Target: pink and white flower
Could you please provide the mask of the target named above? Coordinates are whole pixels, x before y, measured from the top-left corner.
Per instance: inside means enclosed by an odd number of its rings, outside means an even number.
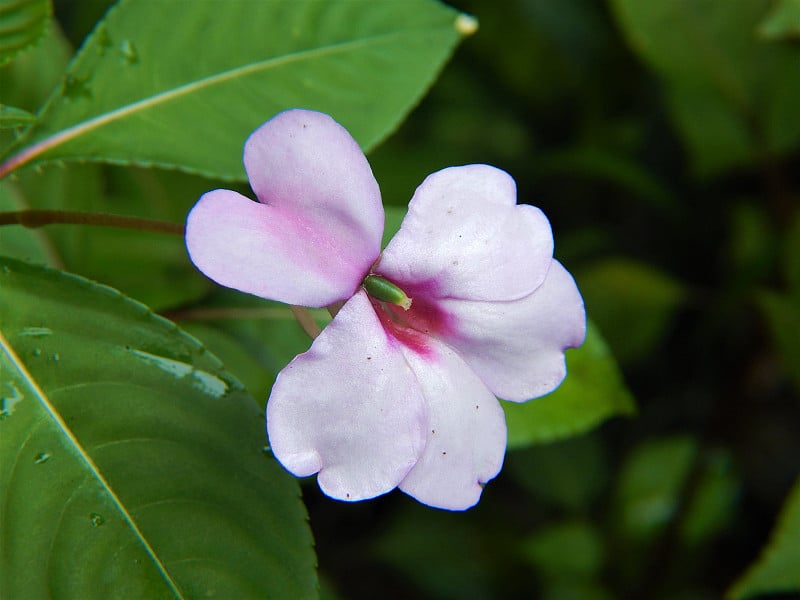
[[[551,392],[566,375],[564,350],[581,345],[586,331],[583,302],[571,275],[554,259],[551,227],[539,208],[516,204],[516,186],[509,174],[484,164],[453,167],[431,174],[415,192],[399,232],[380,253],[384,216],[379,189],[364,155],[349,133],[326,114],[304,110],[284,111],[257,129],[246,142],[243,161],[258,203],[230,190],[215,190],[203,195],[188,216],[186,242],[192,261],[207,276],[223,285],[269,299],[311,307],[345,303],[307,351],[294,359],[279,373],[267,405],[267,429],[272,452],[285,468],[299,477],[318,473],[319,487],[332,498],[355,501],[375,497],[397,487],[427,505],[454,510],[468,509],[478,501],[484,485],[501,470],[507,440],[504,414],[497,398],[519,403]]]

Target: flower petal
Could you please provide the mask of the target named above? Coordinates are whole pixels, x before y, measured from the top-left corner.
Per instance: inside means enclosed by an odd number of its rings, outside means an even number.
[[[502,466],[506,445],[506,428],[504,414],[497,400],[476,375],[452,350],[443,344],[433,342],[435,355],[432,359],[407,349],[403,351],[415,374],[427,402],[429,423],[427,444],[418,462],[399,485],[401,489],[421,502],[435,507],[453,510],[465,510],[478,502],[482,491],[482,485],[497,475]]]
[[[543,280],[552,257],[553,241],[549,223],[539,208],[516,204],[516,187],[512,178],[504,171],[485,165],[470,165],[444,169],[429,176],[416,191],[400,229],[385,249],[376,271],[404,289],[409,295],[422,292],[429,297],[448,297],[472,300],[514,300],[530,294]]]
[[[272,451],[285,468],[297,476],[307,476],[319,471],[318,484],[327,495],[342,500],[360,500],[374,497],[394,489],[416,462],[425,445],[425,432],[428,428],[423,398],[414,376],[394,339],[387,337],[365,293],[360,290],[342,309],[314,342],[309,351],[296,357],[278,376],[267,405],[267,428]]]
[[[442,334],[443,340],[453,347],[495,395],[503,399],[520,402],[549,393],[558,386],[566,375],[564,350],[582,345],[585,334],[586,322],[583,302],[573,278],[559,262],[553,260],[544,282],[534,293],[525,298],[511,302],[472,302],[456,300],[439,301],[439,307],[450,316],[450,329]]]
[[[290,110],[279,114],[252,133],[245,144],[244,163],[252,186],[261,203],[252,202],[235,192],[216,190],[202,196],[188,216],[186,240],[191,259],[202,272],[223,285],[281,302],[319,307],[350,298],[379,254],[384,216],[379,189],[364,154],[348,132],[328,116],[314,111]]]

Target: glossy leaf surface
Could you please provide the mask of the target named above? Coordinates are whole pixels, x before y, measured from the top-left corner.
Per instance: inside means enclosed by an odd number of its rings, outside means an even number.
[[[109,11],[69,67],[62,85],[55,91],[39,121],[20,144],[18,153],[0,169],[0,175],[24,163],[58,159],[87,159],[129,164],[168,166],[228,179],[243,179],[242,144],[251,131],[279,111],[298,106],[324,111],[343,124],[366,149],[374,145],[392,130],[429,85],[459,39],[457,12],[428,0],[398,2],[289,0],[238,4],[239,9],[220,10],[223,2],[166,2],[124,0]],[[152,26],[155,13],[161,26]]]
[[[197,341],[118,292],[75,277],[5,259],[0,265],[0,384],[3,398],[0,443],[0,536],[0,597],[109,598],[123,590],[131,598],[199,598],[221,593],[236,598],[290,597],[307,598],[316,596],[313,547],[297,485],[265,451],[263,412],[242,387]]]

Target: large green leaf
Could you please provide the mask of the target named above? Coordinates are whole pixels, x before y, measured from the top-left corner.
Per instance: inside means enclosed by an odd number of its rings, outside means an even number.
[[[0,167],[0,176],[23,163],[57,159],[83,159],[169,166],[230,179],[244,178],[240,149],[248,134],[276,112],[293,107],[313,108],[331,114],[367,149],[387,135],[427,88],[463,33],[475,29],[471,21],[433,0],[405,0],[401,2],[374,2],[370,0],[274,0],[267,2],[163,2],[155,0],[121,1],[97,27],[69,68],[62,85],[54,93],[40,119],[23,140],[21,151]]]
[[[502,402],[508,425],[508,447],[513,448],[538,443],[548,442],[576,435],[594,427],[604,420],[616,415],[630,415],[636,411],[634,402],[623,381],[618,367],[597,329],[590,322],[585,343],[580,348],[566,351],[567,377],[557,390],[544,397],[522,404]]]
[[[759,558],[736,583],[729,592],[729,597],[736,600],[767,593],[794,592],[800,591],[800,571],[797,567],[800,563],[800,481],[799,479],[786,501],[774,531]]]
[[[316,595],[312,542],[296,484],[265,451],[263,412],[213,356],[175,326],[112,290],[75,277],[5,259],[0,264],[0,390],[3,398],[0,443],[0,595],[4,598],[203,598],[211,596],[238,598],[308,598]]]
[[[43,35],[52,12],[51,0],[0,0],[0,65],[12,60],[15,56],[32,45]]]

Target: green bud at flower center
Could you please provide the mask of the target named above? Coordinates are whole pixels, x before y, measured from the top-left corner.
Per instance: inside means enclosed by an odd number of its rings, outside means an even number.
[[[411,307],[412,299],[407,296],[404,291],[394,284],[378,275],[370,274],[365,277],[362,284],[367,293],[372,297],[377,300],[400,306],[406,311]]]

